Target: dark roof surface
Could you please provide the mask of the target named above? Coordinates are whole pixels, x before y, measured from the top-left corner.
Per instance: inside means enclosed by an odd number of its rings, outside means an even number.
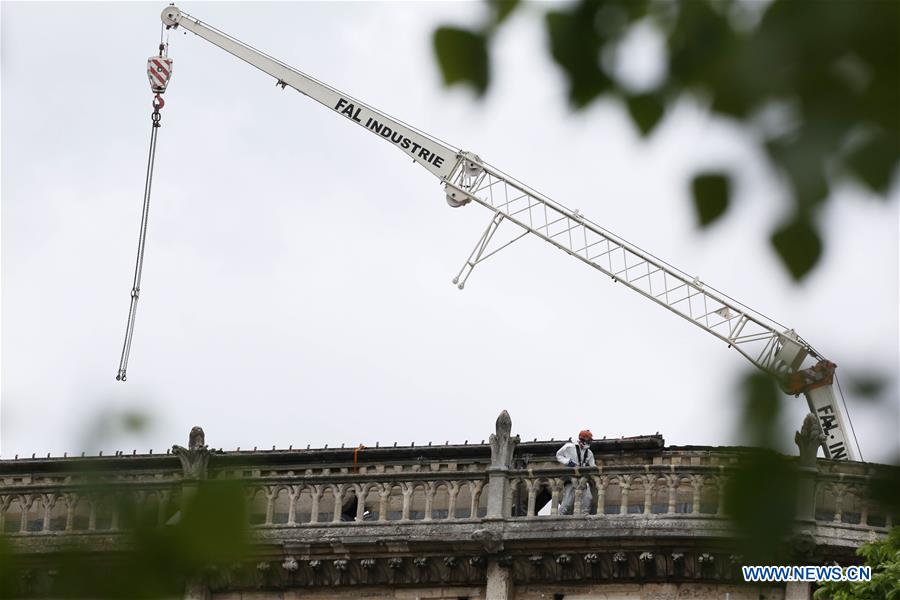
[[[209,468],[216,469],[292,465],[353,464],[355,451],[358,464],[461,461],[486,462],[490,460],[490,445],[486,443],[467,444],[380,446],[357,448],[342,448],[247,450],[222,451],[214,449]],[[0,460],[0,475],[35,472],[64,472],[181,469],[176,455],[167,454],[121,454],[110,456],[85,456],[37,458],[19,458]],[[660,453],[665,447],[663,436],[653,435],[611,439],[595,440],[591,446],[595,455],[631,453]],[[515,454],[517,458],[527,457],[531,460],[540,460],[545,457],[551,458],[566,440],[519,442]]]

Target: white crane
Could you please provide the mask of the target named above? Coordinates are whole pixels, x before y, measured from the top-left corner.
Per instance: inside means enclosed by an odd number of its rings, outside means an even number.
[[[186,29],[273,77],[277,86],[290,87],[395,146],[441,181],[449,205],[457,208],[474,202],[488,209],[492,218],[454,281],[461,290],[476,264],[530,233],[721,340],[762,370],[777,377],[786,393],[806,396],[811,411],[817,416],[827,439],[822,445],[826,458],[849,460],[856,459],[832,385],[835,367],[792,330],[769,319],[601,227],[580,214],[540,194],[480,159],[476,154],[455,148],[358,100],[198,20],[172,5],[163,10],[161,17],[165,27]],[[495,249],[487,251],[493,235],[505,220],[520,229],[519,236]]]

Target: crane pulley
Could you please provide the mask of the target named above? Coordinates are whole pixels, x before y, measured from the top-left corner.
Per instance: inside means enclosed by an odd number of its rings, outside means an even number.
[[[172,74],[173,60],[166,55],[168,45],[160,42],[158,56],[151,56],[147,62],[147,73],[154,96],[152,103],[150,147],[145,182],[142,212],[135,269],[125,336],[116,379],[120,381],[126,381],[127,366],[132,344],[138,299],[139,299],[149,213],[150,198],[155,161],[157,134],[161,124],[161,110],[165,104],[163,97]]]
[[[166,28],[182,27],[275,78],[277,87],[290,87],[392,144],[440,180],[449,205],[456,208],[472,203],[486,207],[492,218],[454,281],[461,290],[477,264],[530,233],[718,338],[760,369],[777,377],[788,394],[804,394],[826,437],[822,445],[826,458],[849,460],[855,456],[831,385],[835,367],[794,331],[757,312],[587,219],[580,211],[567,208],[495,168],[475,154],[461,150],[376,109],[196,19],[172,5],[165,8],[160,16]],[[123,381],[140,278],[153,147],[156,137],[151,140],[151,157],[129,326],[120,373]],[[494,250],[487,250],[497,229],[508,222],[518,228],[518,235]]]

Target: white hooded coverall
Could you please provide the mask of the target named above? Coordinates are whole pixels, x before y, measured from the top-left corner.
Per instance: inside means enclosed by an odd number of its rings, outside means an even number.
[[[567,442],[557,452],[556,457],[558,462],[569,467],[572,463],[580,467],[595,467],[595,460],[593,454],[589,447],[576,442]],[[559,514],[567,515],[573,513],[574,505],[575,489],[571,481],[564,485],[563,497],[559,509]],[[592,504],[592,494],[588,485],[584,487],[582,498],[582,509],[587,515]]]

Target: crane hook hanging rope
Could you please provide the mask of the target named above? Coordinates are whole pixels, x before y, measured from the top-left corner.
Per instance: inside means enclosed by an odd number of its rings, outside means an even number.
[[[153,104],[154,110],[151,116],[151,129],[150,146],[144,193],[142,213],[137,253],[126,332],[116,380],[125,381],[127,367],[133,336],[137,305],[140,294],[140,287],[143,265],[149,212],[149,208],[155,159],[157,135],[161,120],[160,110],[164,104],[161,97],[157,94],[154,99]]]
[[[157,136],[161,123],[161,109],[166,105],[162,97],[172,73],[172,60],[165,55],[166,46],[160,42],[159,55],[148,59],[148,74],[154,96],[152,103],[150,147],[145,182],[142,213],[131,297],[125,336],[116,380],[126,382],[126,372],[132,344],[137,305],[140,294],[140,288],[145,251],[150,201],[157,143]]]

